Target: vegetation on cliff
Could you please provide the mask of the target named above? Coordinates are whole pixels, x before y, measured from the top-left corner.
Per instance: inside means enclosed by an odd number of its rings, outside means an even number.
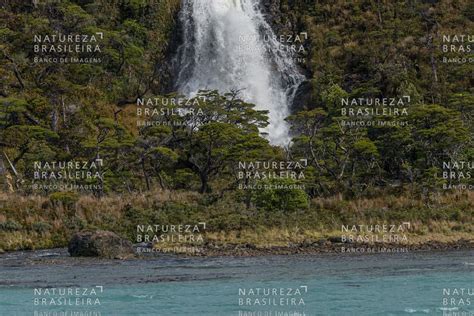
[[[442,58],[472,57],[472,53],[443,51],[443,35],[471,34],[473,27],[474,4],[470,1],[288,1],[264,1],[278,34],[306,34],[304,61],[299,64],[308,77],[308,89],[291,116],[287,118],[293,133],[293,145],[286,149],[271,146],[257,128],[268,125],[267,113],[240,99],[238,91],[203,91],[191,100],[169,91],[172,81],[170,59],[177,45],[179,0],[145,1],[68,0],[25,3],[6,0],[0,9],[0,174],[4,191],[9,192],[0,202],[0,228],[4,249],[60,246],[73,230],[85,228],[109,229],[129,236],[135,219],[165,222],[200,220],[209,222],[212,232],[228,231],[256,232],[274,228],[292,231],[298,227],[315,232],[329,232],[345,221],[365,222],[403,220],[425,225],[419,233],[439,224],[443,232],[458,231],[472,235],[472,195],[473,145],[473,63],[444,62]],[[85,63],[35,62],[35,35],[96,34],[100,52],[52,53],[53,58],[95,58],[97,62]],[[47,184],[62,182],[35,178],[39,162],[101,162],[94,170],[103,176],[75,179],[74,184],[93,188],[74,192],[60,192]],[[385,115],[383,125],[343,125],[346,121],[360,120],[350,116],[344,102],[359,100],[405,100],[406,115]],[[167,111],[156,116],[153,125],[138,124],[137,99],[156,99],[160,100],[181,99],[183,104],[166,106]],[[293,175],[266,179],[256,176],[255,162],[277,162],[278,168],[264,171]],[[148,106],[150,111],[164,109],[161,101]],[[295,170],[290,163],[281,168],[280,162],[304,163]],[[456,42],[455,47],[473,44]]]

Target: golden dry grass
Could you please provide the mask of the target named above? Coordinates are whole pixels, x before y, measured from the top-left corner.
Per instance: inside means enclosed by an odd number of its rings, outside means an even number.
[[[139,217],[148,218],[152,215],[165,212],[169,215],[175,212],[182,213],[180,219],[202,218],[211,223],[210,228],[204,233],[205,239],[216,244],[253,244],[259,247],[286,246],[290,243],[313,242],[325,238],[341,236],[341,225],[367,225],[396,224],[407,220],[412,224],[408,236],[409,243],[419,243],[433,240],[447,242],[463,239],[474,239],[474,192],[456,192],[449,194],[434,194],[425,199],[407,196],[386,196],[369,199],[344,200],[340,197],[312,199],[310,208],[294,214],[263,214],[254,209],[247,210],[231,198],[207,206],[203,204],[205,197],[195,192],[154,190],[150,192],[106,196],[100,199],[89,195],[80,196],[73,205],[52,202],[48,196],[24,196],[16,194],[0,193],[0,249],[10,250],[64,246],[74,230],[86,228],[108,229],[124,235],[133,228],[126,212],[131,212]],[[181,212],[183,205],[191,206],[195,213]],[[163,205],[171,205],[175,208],[164,212]],[[274,217],[279,217],[279,221],[269,221]]]

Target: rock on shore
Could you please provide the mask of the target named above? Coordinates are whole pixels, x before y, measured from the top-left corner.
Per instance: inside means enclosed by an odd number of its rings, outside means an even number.
[[[131,242],[122,238],[113,232],[97,230],[99,231],[83,231],[75,233],[71,239],[68,246],[68,251],[72,257],[82,256],[87,257],[97,257],[111,259],[126,259],[134,256],[134,251]]]

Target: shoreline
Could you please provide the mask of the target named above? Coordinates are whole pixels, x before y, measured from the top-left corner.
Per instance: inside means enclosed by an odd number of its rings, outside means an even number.
[[[346,253],[351,254],[408,253],[412,252],[429,251],[469,250],[474,248],[474,240],[461,239],[453,242],[430,241],[416,244],[384,243],[378,243],[374,244],[341,242],[326,240],[315,242],[306,242],[296,243],[286,246],[281,246],[259,247],[253,244],[248,243],[244,244],[232,244],[220,245],[207,243],[203,246],[194,246],[200,251],[190,252],[169,252],[162,249],[156,249],[148,253],[140,253],[137,258],[146,257],[155,254],[172,254],[180,256],[201,257],[231,256],[238,257],[250,257],[276,255],[321,254],[341,254]],[[177,250],[184,247],[193,248],[188,246],[176,246]],[[141,247],[136,245],[135,248]]]
[[[143,260],[156,258],[174,256],[178,257],[199,258],[226,257],[253,257],[306,255],[329,254],[350,254],[357,255],[413,253],[431,251],[441,251],[474,250],[474,240],[461,239],[455,242],[446,242],[434,241],[417,244],[400,244],[380,243],[376,244],[358,243],[350,243],[332,242],[328,240],[321,242],[295,244],[287,246],[258,247],[252,244],[230,245],[221,246],[208,244],[200,248],[198,252],[180,252],[162,251],[162,249],[156,249],[154,251],[137,253],[137,248],[142,246],[135,244],[135,256],[124,259],[108,259],[97,257],[73,257],[69,255],[66,248],[50,248],[30,250],[24,250],[6,251],[0,254],[0,259],[5,259],[14,254],[26,254],[36,252],[44,252],[46,255],[35,258],[34,262],[43,262],[49,264],[61,263],[65,260],[71,259],[81,261],[95,260],[100,261]],[[48,255],[49,252],[58,254],[53,256]]]

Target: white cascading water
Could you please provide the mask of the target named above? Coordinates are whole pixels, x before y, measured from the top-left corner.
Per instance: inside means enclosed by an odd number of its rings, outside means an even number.
[[[260,131],[267,133],[270,143],[281,146],[289,144],[290,140],[288,123],[284,120],[289,114],[289,107],[299,84],[304,80],[304,76],[299,73],[294,63],[290,52],[280,49],[280,44],[258,7],[258,0],[184,0],[180,18],[183,28],[183,45],[178,49],[177,60],[178,72],[176,86],[179,92],[189,96],[195,95],[199,90],[210,89],[224,93],[234,90],[240,90],[240,95],[243,100],[255,104],[257,109],[269,111],[269,126]]]

